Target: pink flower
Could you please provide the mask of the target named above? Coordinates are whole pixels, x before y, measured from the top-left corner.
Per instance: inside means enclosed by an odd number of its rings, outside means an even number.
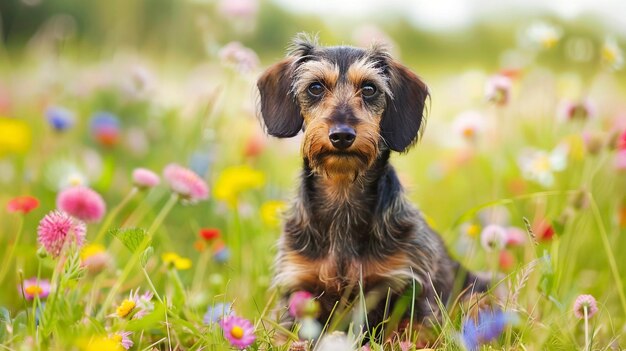
[[[593,317],[598,310],[597,304],[595,298],[591,295],[581,295],[576,298],[574,305],[574,313],[577,318],[582,319],[585,317],[584,313],[584,309],[587,308],[587,318]]]
[[[221,0],[218,5],[218,9],[220,13],[226,17],[235,19],[240,18],[246,20],[251,20],[255,16],[258,11],[258,0]]]
[[[251,345],[255,341],[256,337],[254,334],[254,328],[251,322],[243,318],[232,315],[230,316],[224,316],[219,322],[219,324],[223,330],[224,336],[233,346],[243,349]]]
[[[506,229],[506,246],[519,246],[523,245],[526,241],[527,236],[525,231],[517,227],[509,227],[507,228]]]
[[[626,150],[619,150],[616,154],[614,160],[614,166],[616,170],[622,171],[626,170]]]
[[[85,223],[68,215],[67,213],[59,211],[52,211],[41,220],[37,230],[39,243],[44,246],[47,252],[55,258],[59,256],[63,247],[68,240],[74,240],[78,247],[83,246],[86,229]]]
[[[494,251],[498,251],[502,249],[505,245],[507,237],[506,229],[500,225],[492,224],[484,228],[481,234],[481,243],[484,249],[489,252]]]
[[[165,179],[169,184],[172,191],[180,195],[185,200],[191,203],[206,199],[209,191],[205,181],[192,171],[176,164],[170,164],[164,168],[163,174]]]
[[[106,210],[106,205],[100,194],[89,188],[82,186],[76,186],[65,189],[58,194],[56,202],[57,208],[81,220],[88,222],[97,222],[101,220]]]
[[[113,334],[108,337],[112,340],[119,343],[124,349],[129,350],[134,344],[134,342],[129,338],[132,334],[132,332],[128,331],[121,331]]]
[[[238,42],[230,42],[220,49],[219,56],[223,64],[234,67],[239,72],[243,74],[253,72],[259,64],[259,59],[256,53],[251,49],[244,46]]]
[[[309,301],[313,299],[313,295],[309,292],[305,291],[298,291],[293,293],[290,297],[288,307],[289,305],[289,312],[292,317],[298,318],[302,317],[305,307]]]
[[[142,168],[135,168],[132,173],[132,177],[134,185],[140,188],[145,189],[151,188],[157,186],[160,182],[160,178],[157,174],[152,171],[148,169]]]
[[[504,75],[496,75],[491,77],[490,77],[486,84],[485,89],[485,95],[488,101],[493,102],[498,105],[505,105],[508,101],[510,97],[510,92],[512,84],[511,79]]]
[[[592,102],[588,99],[585,99],[581,101],[575,101],[565,100],[561,102],[558,108],[558,118],[562,121],[572,121],[579,120],[583,121],[595,117],[596,113],[596,109]]]
[[[19,292],[23,292],[26,300],[33,300],[37,295],[41,299],[45,299],[49,295],[51,288],[49,280],[45,279],[38,279],[37,277],[33,277],[24,281],[22,287]]]

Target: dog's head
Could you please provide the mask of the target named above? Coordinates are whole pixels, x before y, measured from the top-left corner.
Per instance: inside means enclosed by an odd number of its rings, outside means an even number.
[[[266,70],[257,82],[260,93],[261,112],[267,131],[271,135],[282,138],[295,136],[300,130],[304,130],[303,154],[314,171],[329,175],[336,174],[357,174],[369,168],[377,158],[380,148],[387,148],[400,152],[406,151],[417,140],[423,120],[424,107],[428,92],[426,85],[410,70],[393,59],[383,48],[375,46],[367,50],[350,47],[320,47],[312,40],[297,38],[287,57]]]

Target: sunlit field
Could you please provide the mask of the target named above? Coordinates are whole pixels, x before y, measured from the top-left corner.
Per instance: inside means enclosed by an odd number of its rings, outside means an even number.
[[[0,336],[0,350],[440,350],[623,350],[626,346],[626,82],[623,71],[624,32],[603,23],[601,18],[566,18],[530,11],[517,16],[479,17],[465,29],[423,29],[398,13],[360,18],[334,13],[329,1],[328,15],[295,13],[269,1],[126,1],[92,2],[11,0],[0,4]],[[495,286],[485,305],[441,300],[444,312],[430,328],[393,332],[405,309],[392,311],[384,326],[364,326],[359,302],[326,321],[316,321],[316,297],[300,291],[284,307],[278,303],[280,292],[272,286],[272,268],[282,224],[281,216],[296,193],[302,165],[300,151],[301,135],[286,140],[267,137],[259,118],[256,81],[265,68],[283,58],[291,39],[299,32],[317,33],[322,44],[366,47],[374,42],[385,43],[394,57],[417,73],[431,89],[426,126],[419,142],[406,153],[391,156],[407,195],[444,240],[452,256],[471,270],[491,273]],[[292,313],[297,323],[290,331],[278,324],[278,314]],[[383,339],[369,339],[374,330],[388,330]],[[351,312],[350,324],[338,321]]]

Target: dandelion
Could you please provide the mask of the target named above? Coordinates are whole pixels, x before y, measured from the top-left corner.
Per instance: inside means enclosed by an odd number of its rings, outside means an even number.
[[[484,228],[481,234],[481,243],[484,249],[489,252],[501,250],[505,245],[507,237],[506,229],[499,225],[495,224],[491,224]]]
[[[146,292],[139,296],[139,289],[136,290],[129,293],[129,298],[122,301],[116,308],[115,313],[111,316],[116,316],[120,318],[135,319],[139,319],[146,315],[154,309],[154,305],[151,301],[153,294],[150,292]]]
[[[239,72],[244,74],[253,72],[259,64],[259,59],[256,53],[251,49],[244,46],[238,42],[230,42],[220,49],[218,54],[223,64],[234,67]]]
[[[160,183],[160,178],[157,174],[152,171],[148,169],[142,168],[135,168],[132,173],[132,177],[134,185],[141,189],[147,189],[152,188],[156,186]]]
[[[38,207],[39,203],[38,199],[32,196],[20,196],[12,199],[8,202],[7,207],[7,211],[10,213],[18,213],[27,214]]]
[[[50,281],[46,279],[41,279],[34,277],[24,281],[20,290],[21,293],[23,291],[25,299],[30,301],[37,297],[40,299],[44,299],[50,294],[51,288]]]
[[[261,187],[265,182],[265,176],[259,171],[253,169],[248,166],[243,165],[224,169],[216,181],[214,189],[216,199],[224,201],[236,208],[237,200],[239,194],[247,190]]]
[[[583,121],[594,118],[597,114],[595,105],[588,99],[583,99],[582,101],[578,101],[564,100],[559,104],[557,115],[560,121],[574,121],[578,120]]]
[[[567,164],[568,147],[564,145],[559,145],[551,153],[541,150],[527,150],[521,154],[518,160],[519,167],[521,168],[523,177],[529,180],[534,181],[546,187],[552,186],[554,182],[554,172],[558,172],[564,170]]]
[[[179,256],[177,253],[171,252],[167,252],[162,255],[162,260],[168,267],[172,267],[178,270],[185,270],[190,269],[192,265],[192,261],[190,259]]]
[[[251,322],[243,318],[232,315],[223,317],[219,322],[219,324],[223,330],[224,337],[229,341],[231,345],[239,348],[240,349],[244,349],[251,345],[255,341],[256,337],[254,333],[254,328]]]
[[[487,100],[496,104],[497,105],[503,105],[507,104],[510,98],[510,94],[512,83],[510,78],[506,76],[502,75],[496,75],[489,78],[485,86],[485,96]]]
[[[220,229],[218,228],[201,228],[199,232],[200,237],[203,239],[207,241],[212,241],[216,239],[220,238],[221,234],[220,233]]]
[[[106,205],[100,194],[89,188],[82,186],[76,186],[65,189],[58,194],[56,202],[57,208],[77,218],[86,222],[97,222],[101,220],[105,213],[106,209]]]
[[[10,153],[21,154],[29,150],[31,139],[31,130],[27,124],[20,120],[10,118],[0,117],[0,156]]]
[[[602,61],[609,65],[613,69],[617,70],[623,67],[624,60],[623,53],[614,38],[606,38],[601,50]]]
[[[264,202],[261,206],[260,211],[261,218],[264,224],[269,227],[277,227],[280,223],[279,213],[285,208],[285,202],[277,200],[272,200]]]
[[[96,274],[100,272],[106,268],[110,263],[112,259],[108,253],[103,245],[99,244],[91,244],[85,246],[81,251],[80,255],[81,261],[82,266],[86,268],[91,274]]]
[[[72,127],[75,122],[75,118],[74,114],[70,111],[64,108],[56,106],[52,106],[45,111],[45,115],[48,122],[53,129],[58,132],[62,132]]]
[[[536,22],[527,28],[526,32],[526,36],[532,45],[538,46],[544,49],[549,49],[555,46],[560,39],[562,35],[561,30],[554,26],[546,23],[540,22]]]
[[[472,143],[476,142],[479,137],[486,131],[486,122],[484,115],[476,111],[467,111],[458,115],[452,123],[452,128],[455,134],[457,135],[467,142]]]
[[[121,331],[113,334],[109,336],[110,337],[108,338],[117,343],[125,349],[128,350],[134,345],[134,342],[129,338],[132,334],[132,332],[128,331]]]
[[[480,345],[485,344],[497,338],[504,330],[506,326],[513,323],[516,319],[515,315],[498,310],[480,310],[478,313],[478,317],[477,321],[471,318],[464,320],[462,324],[461,335],[461,341],[468,351],[474,351],[479,349]]]
[[[79,248],[83,245],[86,231],[86,227],[85,223],[68,215],[67,213],[59,211],[52,211],[43,218],[40,222],[37,230],[39,243],[43,246],[50,255],[55,258],[59,256],[64,245],[69,241],[74,241]]]
[[[197,174],[190,170],[176,164],[170,164],[164,168],[163,173],[164,178],[169,184],[171,190],[181,196],[182,199],[189,203],[195,203],[199,201],[204,200],[208,197],[209,190],[204,180],[200,178]]]
[[[206,312],[203,317],[203,323],[206,325],[210,325],[214,323],[218,323],[223,317],[233,315],[232,304],[230,303],[218,303],[208,307]]]
[[[114,114],[107,112],[96,112],[91,119],[90,127],[92,135],[98,142],[105,146],[110,147],[115,146],[119,142],[120,136],[120,123],[118,118]]]

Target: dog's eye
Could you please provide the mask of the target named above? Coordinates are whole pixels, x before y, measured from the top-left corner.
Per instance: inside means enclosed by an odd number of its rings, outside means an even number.
[[[373,84],[367,83],[363,85],[361,89],[361,94],[365,97],[370,97],[374,96],[377,92],[377,91],[376,87]]]
[[[324,88],[322,84],[318,82],[316,82],[309,85],[308,90],[309,94],[310,94],[315,97],[317,97],[321,96],[324,92]]]

